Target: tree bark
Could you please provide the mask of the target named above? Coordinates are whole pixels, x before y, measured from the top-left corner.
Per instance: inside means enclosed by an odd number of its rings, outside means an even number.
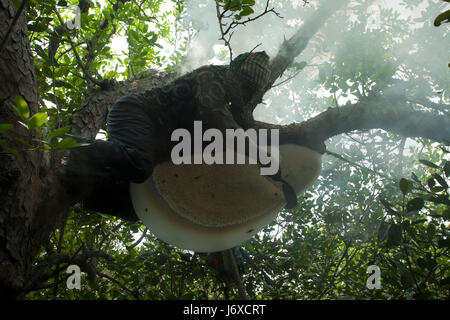
[[[36,215],[38,205],[43,187],[40,168],[43,154],[28,152],[23,153],[23,161],[17,161],[13,155],[2,150],[0,154],[0,292],[0,298],[13,298],[19,293],[26,283],[28,274],[30,273],[32,259],[42,244],[31,237],[30,230]],[[0,77],[1,81],[0,92],[0,123],[13,123],[15,127],[5,133],[3,138],[10,140],[10,146],[19,149],[21,144],[12,137],[18,137],[26,141],[32,140],[29,132],[18,123],[19,118],[9,106],[10,103],[15,104],[16,95],[22,96],[28,103],[31,115],[36,113],[38,108],[38,92],[35,72],[28,39],[27,23],[23,12],[18,19],[3,49],[0,53]],[[10,26],[17,10],[11,1],[0,0],[0,38],[4,39],[6,32]]]

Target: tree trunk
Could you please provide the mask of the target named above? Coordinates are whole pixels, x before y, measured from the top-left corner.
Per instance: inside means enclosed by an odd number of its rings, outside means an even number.
[[[33,285],[32,279],[37,278],[33,274],[32,262],[38,252],[48,241],[50,233],[67,218],[71,206],[98,190],[106,192],[102,181],[93,181],[80,176],[66,176],[65,165],[71,151],[46,151],[20,152],[22,159],[18,159],[10,153],[0,148],[0,298],[14,299],[23,297]],[[16,95],[22,96],[30,107],[30,117],[38,111],[38,89],[24,11],[15,23],[0,56],[0,124],[7,123],[14,124],[13,128],[5,132],[1,138],[7,141],[7,146],[21,151],[25,147],[16,138],[31,142],[34,132],[29,131],[17,122],[21,120],[9,105],[15,105]],[[73,115],[71,121],[72,133],[92,140],[104,124],[109,106],[120,97],[131,92],[141,92],[152,87],[164,85],[174,78],[174,74],[154,71],[142,79],[119,83],[109,90],[96,89],[90,92],[83,104]],[[17,10],[10,0],[0,0],[0,40],[4,38]],[[132,207],[129,199],[123,199],[122,192],[114,198],[120,201],[124,212],[129,212]],[[123,188],[107,192],[120,192]],[[111,206],[117,211],[118,207]]]
[[[31,268],[31,261],[42,244],[30,236],[30,232],[41,195],[44,189],[41,178],[40,166],[42,159],[42,154],[34,152],[22,152],[23,160],[19,161],[10,153],[6,153],[2,150],[0,154],[0,292],[0,298],[15,298],[26,284]],[[0,92],[0,123],[12,123],[15,127],[4,134],[9,147],[19,149],[22,145],[11,137],[18,137],[29,142],[32,138],[27,130],[18,123],[18,117],[8,104],[15,104],[16,95],[22,96],[28,103],[31,115],[36,113],[38,108],[38,92],[35,71],[28,38],[25,14],[22,12],[10,34],[6,44],[0,54],[0,77],[1,81]],[[4,38],[17,10],[11,1],[0,0],[0,40]]]

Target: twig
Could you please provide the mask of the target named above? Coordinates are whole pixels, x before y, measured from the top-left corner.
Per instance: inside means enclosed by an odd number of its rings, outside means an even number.
[[[233,56],[230,42],[232,37],[234,33],[233,29],[234,29],[240,25],[245,25],[256,20],[269,13],[273,13],[280,18],[282,18],[280,14],[276,12],[274,8],[269,9],[270,0],[267,0],[264,11],[258,15],[252,18],[248,18],[244,21],[238,21],[234,20],[229,23],[224,23],[222,19],[229,19],[232,17],[233,13],[226,15],[232,8],[230,6],[231,0],[224,5],[220,5],[217,1],[216,4],[216,12],[219,24],[221,36],[218,40],[223,40],[225,44],[228,48],[230,53],[230,62]],[[221,8],[223,10],[221,13]],[[226,29],[223,28],[226,27]]]
[[[282,81],[278,83],[271,86],[271,88],[273,88],[281,85],[291,80],[301,73],[304,70],[302,69],[300,70],[293,75]]]
[[[222,23],[222,19],[225,12],[220,13],[220,6],[218,2],[216,2],[216,10],[217,16],[219,23],[219,28],[222,36],[221,36],[220,40],[223,40],[225,44],[228,48],[230,53],[230,61],[232,60],[233,54],[232,49],[230,43],[231,38],[233,34],[233,32],[228,38],[227,40],[225,37],[225,33],[223,29],[224,24]]]
[[[160,26],[156,17],[152,16],[149,17],[142,8],[142,4],[138,4],[136,0],[132,0],[132,1],[139,9],[139,10],[146,19],[145,20],[145,21],[150,22],[153,20],[156,20],[157,22],[158,27],[160,27]]]
[[[77,61],[78,66],[81,68],[87,79],[85,79],[101,87],[102,88],[107,88],[110,84],[110,82],[105,80],[101,81],[92,77],[88,69],[84,66],[73,42],[70,36],[68,35],[67,34],[67,38]],[[65,25],[56,7],[53,7],[53,9],[56,14],[58,19],[61,24],[61,25]]]
[[[113,229],[108,232],[113,235],[114,235],[114,233],[122,227],[125,223],[125,221],[123,221],[121,222],[115,226],[114,227]],[[105,236],[98,245],[97,248],[100,249],[105,242],[109,237],[107,236]]]
[[[124,285],[119,281],[108,275],[97,271],[97,275],[101,277],[105,278],[113,282],[123,289],[136,298],[140,298],[138,294],[135,292],[131,290]]]
[[[239,270],[236,261],[235,256],[233,252],[233,249],[229,249],[223,252],[223,254],[227,256],[228,259],[224,260],[224,261],[228,260],[230,264],[232,275],[237,284],[240,297],[240,299],[244,300],[248,300],[249,299],[247,295],[240,276],[239,274]]]
[[[0,44],[0,52],[1,52],[6,44],[13,29],[18,20],[21,15],[23,10],[25,7],[27,0],[22,0],[21,4],[14,17],[12,22],[7,31],[6,34]]]
[[[388,176],[381,173],[377,172],[372,169],[365,167],[359,164],[347,159],[342,156],[338,154],[327,150],[326,153],[336,158],[352,165],[359,168],[370,172],[376,175],[392,181],[395,182],[395,180]]]
[[[130,251],[142,242],[142,241],[145,237],[147,233],[148,229],[146,228],[139,239],[136,242],[129,246],[126,246],[126,248],[129,252]]]
[[[72,48],[68,48],[70,49],[67,49],[58,55],[55,59],[56,62],[58,62],[60,58],[70,51],[72,50]],[[77,47],[81,45],[86,44],[85,40],[84,42],[83,40],[82,42],[75,44],[75,47]]]

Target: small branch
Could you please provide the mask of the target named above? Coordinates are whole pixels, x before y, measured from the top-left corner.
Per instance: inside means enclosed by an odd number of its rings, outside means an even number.
[[[218,2],[216,2],[216,12],[219,23],[219,27],[221,34],[221,38],[218,40],[223,40],[225,44],[228,48],[230,53],[230,61],[232,60],[233,56],[232,49],[230,43],[232,33],[227,40],[225,37],[225,33],[223,29],[224,24],[222,22],[223,16],[225,12],[220,13],[220,6]]]
[[[129,252],[130,251],[142,242],[142,241],[145,237],[148,231],[148,229],[146,228],[139,239],[136,242],[129,246],[126,246],[126,248]]]
[[[111,86],[112,82],[106,79],[102,81],[99,80],[92,77],[88,69],[84,66],[73,42],[70,36],[68,35],[67,34],[67,38],[77,61],[78,66],[81,68],[87,80],[97,85],[103,89],[107,89]],[[53,9],[61,25],[65,25],[65,24],[60,15],[56,7],[53,8]]]
[[[450,106],[449,104],[437,103],[430,101],[424,98],[422,99],[417,98],[407,99],[412,103],[421,105],[426,108],[429,108],[446,113],[449,113],[450,111]]]
[[[154,20],[158,21],[156,17],[153,16],[149,17],[142,8],[142,4],[138,4],[136,0],[132,0],[132,1],[139,9],[139,10],[145,18],[145,21],[150,22],[152,22]],[[159,23],[158,26],[159,28]]]
[[[329,1],[321,6],[314,15],[307,20],[304,24],[289,40],[285,40],[279,50],[276,56],[271,63],[271,78],[267,88],[268,89],[272,86],[276,79],[278,79],[292,62],[306,47],[309,41],[332,14],[342,6],[348,2],[348,0],[336,0],[332,1]]]
[[[302,68],[301,70],[297,71],[294,75],[290,76],[284,80],[276,84],[274,84],[270,87],[272,88],[283,85],[285,83],[293,79],[299,75],[303,70]]]
[[[309,41],[322,26],[332,14],[342,6],[349,2],[349,0],[334,0],[322,5],[313,16],[311,16],[297,32],[288,40],[285,39],[280,48],[276,56],[271,60],[270,64],[271,74],[268,83],[262,92],[254,95],[243,109],[241,120],[244,129],[251,127],[255,122],[252,114],[257,105],[261,102],[265,92],[271,89],[276,80],[281,77],[285,70],[290,66],[293,61],[306,47]]]
[[[87,260],[93,258],[102,258],[111,261],[113,258],[103,252],[96,250],[87,250],[80,254],[79,255],[79,251],[84,247],[80,247],[75,254],[65,253],[55,253],[51,254],[44,260],[39,262],[38,266],[35,271],[28,287],[23,291],[28,292],[35,290],[41,286],[44,282],[53,277],[54,277],[64,270],[68,264],[75,264],[79,266],[83,269],[87,264]],[[51,267],[57,265],[64,263],[65,265],[55,271],[51,271]],[[58,285],[56,281],[54,285]]]
[[[27,0],[22,0],[21,4],[16,13],[5,35],[0,44],[0,52],[2,51],[6,44],[13,29],[22,13],[24,9],[27,2]]]
[[[321,152],[325,152],[322,143],[331,137],[356,130],[382,129],[406,137],[421,137],[446,144],[450,144],[450,120],[445,117],[436,115],[429,112],[416,111],[406,106],[404,102],[398,100],[398,97],[393,97],[387,96],[383,98],[376,98],[337,108],[330,108],[326,111],[313,118],[301,123],[286,125],[277,125],[254,121],[252,127],[256,129],[261,128],[280,130],[280,143],[291,143],[308,146]]]
[[[59,54],[58,55],[55,59],[56,62],[58,62],[60,58],[66,54],[73,49],[71,48],[68,49]],[[85,43],[87,42],[83,41],[74,45],[76,46],[74,47],[79,47],[80,45],[87,44]]]
[[[249,299],[247,295],[240,276],[239,271],[233,251],[233,249],[229,249],[224,251],[223,250],[222,254],[224,258],[224,264],[229,267],[229,271],[232,273],[231,275],[238,287],[239,295],[240,295],[240,299],[244,300],[248,300]]]
[[[128,288],[119,281],[108,275],[100,272],[97,272],[97,275],[101,277],[105,278],[116,284],[120,287],[125,291],[132,295],[133,297],[138,298],[139,298],[139,295],[135,292]]]
[[[396,182],[396,180],[388,176],[381,173],[379,173],[369,168],[367,168],[357,163],[347,159],[342,156],[338,154],[327,150],[325,153],[330,155],[351,165],[359,168],[363,170],[368,171],[376,175],[391,181]]]
[[[223,40],[225,44],[228,48],[230,53],[230,62],[233,57],[232,50],[230,42],[232,37],[234,33],[233,30],[237,27],[241,25],[245,25],[258,19],[269,13],[273,13],[280,18],[282,18],[280,14],[276,12],[274,8],[269,9],[270,0],[267,0],[264,11],[258,15],[252,18],[248,18],[244,21],[239,21],[232,18],[232,16],[235,14],[229,10],[233,9],[230,6],[231,0],[224,5],[222,5],[216,2],[216,11],[217,17],[219,24],[219,29],[222,36],[218,40]],[[226,19],[232,19],[231,23],[224,23],[223,20]],[[229,11],[231,13],[226,15]],[[221,8],[223,10],[221,13]],[[223,28],[226,27],[226,29]]]
[[[115,232],[119,230],[125,223],[125,221],[122,221],[116,225],[113,229],[109,231],[110,234],[115,236]],[[100,243],[98,244],[97,248],[100,249],[109,237],[108,236],[104,236],[104,237]]]
[[[406,256],[406,259],[409,271],[413,280],[417,290],[419,294],[421,294],[421,290],[418,282],[416,278],[415,272],[413,270],[411,263],[411,259],[407,248],[405,243],[403,243],[402,247]]]
[[[247,18],[247,20],[245,21],[234,21],[230,23],[227,29],[224,34],[226,35],[231,30],[235,28],[240,25],[244,25],[244,26],[248,23],[256,20],[267,14],[272,12],[273,13],[280,18],[282,18],[280,14],[275,11],[274,8],[268,9],[269,4],[270,0],[267,0],[265,8],[263,12],[257,16],[253,18]]]

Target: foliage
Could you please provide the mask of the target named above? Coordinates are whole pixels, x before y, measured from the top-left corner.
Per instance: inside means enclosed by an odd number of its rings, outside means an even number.
[[[331,156],[324,156],[324,169],[317,183],[300,200],[296,209],[281,212],[277,220],[252,239],[242,245],[252,260],[242,265],[242,280],[250,298],[261,299],[448,299],[450,295],[449,226],[449,154],[446,148],[422,139],[407,139],[377,130],[366,132],[350,133],[327,141],[329,149],[350,161],[344,162]],[[399,94],[398,101],[417,109],[422,109],[448,116],[449,84],[446,63],[442,54],[448,46],[444,29],[433,27],[437,3],[433,1],[414,19],[401,17],[394,9],[379,7],[380,17],[379,25],[373,29],[367,29],[369,1],[354,1],[351,12],[338,12],[311,42],[308,48],[286,73],[283,84],[273,88],[265,98],[267,104],[256,111],[257,116],[285,123],[307,119],[330,107],[354,101]],[[67,121],[95,84],[89,77],[96,79],[131,79],[151,67],[162,67],[178,71],[192,31],[192,25],[183,30],[179,20],[187,16],[183,1],[172,1],[168,10],[163,1],[111,1],[102,7],[99,1],[79,1],[91,4],[81,17],[81,27],[76,30],[62,29],[53,8],[64,5],[61,0],[31,1],[27,10],[30,35],[41,99],[40,116],[26,114],[26,110],[17,110],[27,128],[43,130],[49,142],[65,131]],[[52,264],[49,271],[25,298],[31,299],[213,299],[225,297],[225,283],[219,274],[206,264],[207,256],[174,248],[159,241],[139,223],[131,224],[78,207],[74,208],[66,222],[57,229],[34,263],[38,271],[53,256],[68,254],[71,258]],[[70,290],[65,286],[67,265],[90,250],[99,250],[106,255],[86,259],[81,290]],[[230,3],[233,22],[254,17],[264,5],[253,1],[215,1],[224,6]],[[273,7],[293,25],[298,26],[313,7],[300,8],[292,1],[277,1]],[[369,290],[366,285],[367,267],[375,264],[381,268],[381,289]],[[111,42],[119,34],[124,36],[124,54],[113,51]],[[69,36],[82,60],[82,69],[69,42]],[[416,1],[401,1],[405,8],[417,8]],[[255,37],[257,41],[273,43],[263,34]],[[7,124],[0,124],[0,135],[12,128]],[[230,290],[229,298],[239,298],[238,290]],[[238,30],[244,34],[249,27],[249,23]],[[60,10],[64,20],[71,15]],[[78,4],[71,0],[66,4]]]

